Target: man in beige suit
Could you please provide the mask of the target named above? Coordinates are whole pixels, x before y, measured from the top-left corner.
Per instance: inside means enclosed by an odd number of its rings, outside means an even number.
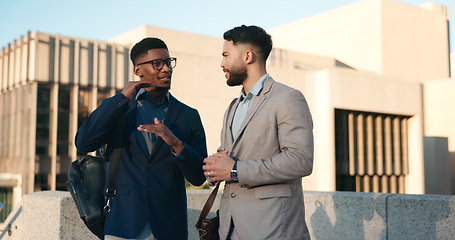
[[[211,181],[227,181],[220,205],[220,239],[246,240],[259,239],[310,239],[306,223],[301,178],[311,174],[313,162],[313,146],[312,119],[307,102],[301,92],[273,80],[266,72],[266,61],[272,48],[272,38],[260,27],[243,25],[225,32],[224,38],[222,67],[229,86],[243,85],[239,98],[235,98],[225,113],[221,137],[221,145],[218,152],[205,159],[205,176]]]

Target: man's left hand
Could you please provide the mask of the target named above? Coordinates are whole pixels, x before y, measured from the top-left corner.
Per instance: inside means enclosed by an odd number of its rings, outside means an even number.
[[[154,118],[154,124],[148,124],[140,125],[137,129],[140,131],[153,133],[162,138],[166,143],[172,147],[175,153],[179,153],[183,148],[184,147],[182,142],[162,123],[156,118]]]
[[[232,169],[234,165],[235,161],[229,156],[227,150],[222,152],[216,153],[204,159],[204,163],[203,170],[205,170],[204,174],[209,180],[214,182],[219,181],[231,181],[232,179],[230,175]]]

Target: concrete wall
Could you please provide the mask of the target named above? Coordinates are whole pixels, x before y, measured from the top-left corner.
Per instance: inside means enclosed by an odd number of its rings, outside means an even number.
[[[439,195],[376,194],[372,193],[337,192],[319,192],[305,191],[306,220],[313,240],[330,239],[347,239],[351,240],[376,239],[398,239],[451,239],[455,234],[455,196]],[[24,197],[21,206],[13,212],[0,229],[5,229],[11,224],[10,231],[0,232],[0,239],[4,240],[27,239],[45,240],[70,239],[97,239],[85,227],[79,216],[69,192],[48,191],[29,194]],[[188,217],[189,239],[194,240],[198,239],[194,225],[211,190],[188,190]],[[222,192],[219,194],[212,210],[217,209]]]

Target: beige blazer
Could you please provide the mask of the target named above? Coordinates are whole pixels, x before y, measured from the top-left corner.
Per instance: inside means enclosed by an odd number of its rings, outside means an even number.
[[[226,111],[223,122],[220,150],[228,150],[233,158],[239,160],[237,164],[239,183],[226,184],[220,205],[220,239],[226,239],[232,217],[238,237],[243,240],[264,239],[310,239],[305,220],[305,214],[301,178],[311,174],[313,163],[313,128],[312,119],[307,102],[301,92],[285,85],[274,81],[270,76],[265,81],[260,95],[255,97],[237,136],[233,138],[230,128],[238,102],[237,98]]]

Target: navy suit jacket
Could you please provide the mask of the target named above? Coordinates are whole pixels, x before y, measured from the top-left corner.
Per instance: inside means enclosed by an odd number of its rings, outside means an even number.
[[[168,109],[163,123],[170,129],[175,136],[183,142],[184,147],[179,158],[172,153],[172,148],[158,137],[151,154],[146,150],[144,138],[137,135],[137,105],[135,99],[129,102],[120,92],[113,97],[105,99],[97,109],[92,112],[77,132],[75,142],[77,148],[83,152],[90,152],[98,149],[109,142],[120,117],[127,111],[126,124],[123,139],[123,143],[116,186],[117,194],[111,202],[111,212],[107,214],[105,226],[105,235],[112,235],[124,238],[133,238],[138,236],[144,228],[148,217],[150,221],[152,232],[157,239],[188,239],[187,218],[187,204],[185,184],[185,178],[192,184],[198,186],[203,184],[205,180],[202,168],[204,159],[207,155],[205,134],[198,111],[180,102],[170,94]],[[149,119],[150,123],[153,123],[153,119]]]

